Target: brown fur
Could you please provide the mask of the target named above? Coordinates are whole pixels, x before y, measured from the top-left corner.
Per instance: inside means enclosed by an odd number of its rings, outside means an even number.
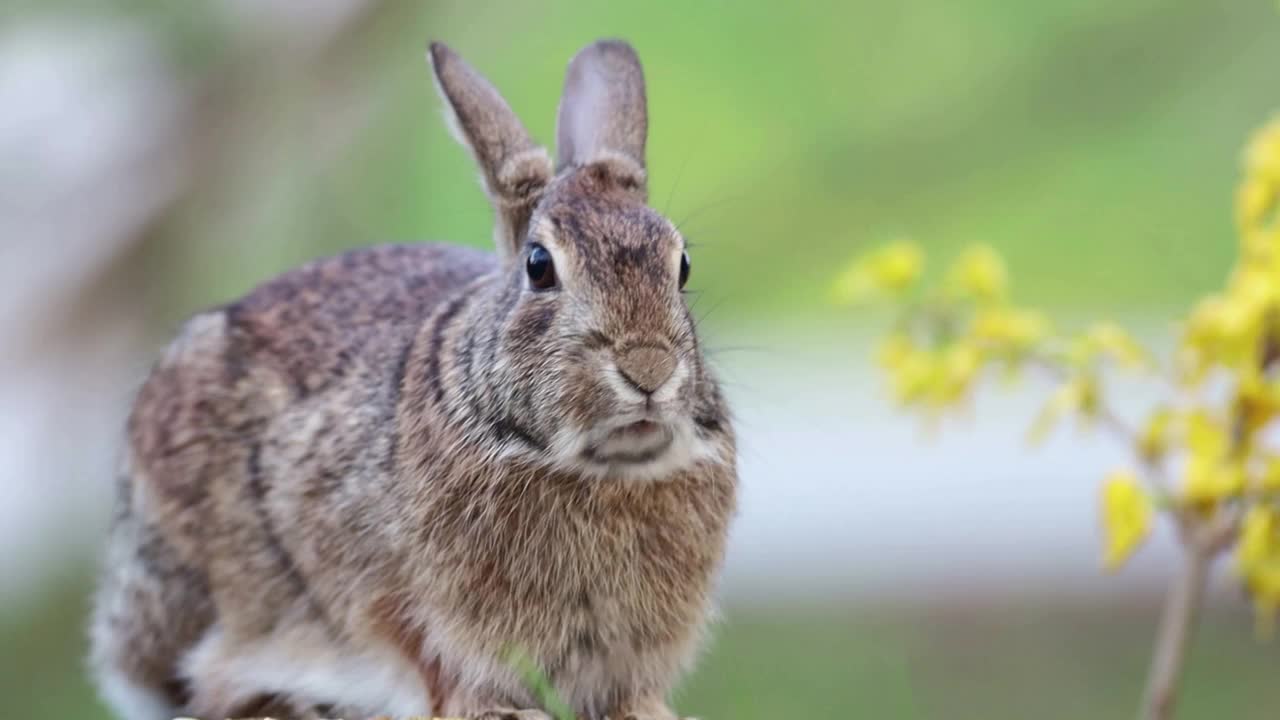
[[[626,44],[608,41],[587,48],[571,64],[561,111],[562,170],[555,177],[496,90],[445,47],[433,44],[431,55],[441,89],[476,156],[498,213],[499,258],[447,246],[388,246],[354,251],[288,272],[240,300],[189,320],[142,386],[129,421],[126,468],[93,628],[93,659],[106,689],[123,682],[177,711],[215,717],[258,705],[279,713],[384,712],[343,689],[305,692],[244,679],[238,664],[261,648],[295,653],[302,663],[359,656],[411,669],[428,712],[479,717],[536,717],[537,702],[512,663],[515,652],[531,660],[584,718],[668,720],[665,698],[700,646],[735,499],[734,443],[726,408],[699,351],[690,313],[675,285],[683,241],[669,222],[644,205],[644,88],[637,60]],[[665,451],[611,454],[591,434],[623,414],[651,413],[675,439]],[[535,241],[551,249],[561,284],[549,292],[529,288],[522,263]],[[617,92],[581,94],[600,81]],[[620,390],[611,373],[631,384]]]

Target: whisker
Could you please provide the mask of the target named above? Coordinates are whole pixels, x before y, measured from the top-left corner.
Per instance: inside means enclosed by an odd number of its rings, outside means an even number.
[[[707,211],[744,198],[745,194],[731,194],[711,201],[700,206],[691,211],[680,220],[675,222],[676,229],[683,234],[691,221],[696,219]]]
[[[695,315],[694,320],[694,327],[700,329],[703,322],[707,319],[726,303],[729,298],[728,296],[722,296],[706,313],[699,317]]]
[[[705,350],[708,354],[715,355],[727,353],[756,353],[774,355],[778,354],[778,348],[761,345],[740,345],[736,346],[723,346],[707,347]]]
[[[674,197],[676,191],[688,166],[690,159],[693,154],[692,150],[685,154],[679,170],[666,198],[662,212],[664,216],[669,214],[670,204]],[[694,147],[696,150],[697,144]]]
[[[691,297],[693,301],[689,302],[687,301],[689,311],[692,314],[697,307],[702,298],[705,296],[705,291],[699,290],[686,290],[684,293],[686,297]]]

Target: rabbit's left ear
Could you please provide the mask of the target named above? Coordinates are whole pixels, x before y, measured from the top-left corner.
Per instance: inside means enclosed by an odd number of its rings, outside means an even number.
[[[469,147],[482,171],[484,183],[496,213],[495,240],[499,254],[505,257],[515,257],[524,238],[533,208],[552,175],[551,160],[545,149],[535,143],[508,104],[490,83],[443,43],[434,42],[430,44],[429,57],[438,88],[448,107],[451,128],[463,144]]]
[[[568,68],[557,120],[557,170],[586,165],[604,160],[622,160],[640,180],[642,189],[645,170],[645,149],[647,133],[647,100],[642,66],[633,48],[622,40],[601,40],[581,50],[572,60]]]

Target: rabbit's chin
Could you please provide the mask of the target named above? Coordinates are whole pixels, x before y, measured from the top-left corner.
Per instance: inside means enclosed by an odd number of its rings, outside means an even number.
[[[622,418],[587,431],[565,429],[557,434],[550,452],[552,463],[592,477],[633,481],[659,481],[669,478],[699,462],[718,457],[716,450],[696,433],[692,421],[682,417],[657,419],[648,417]]]

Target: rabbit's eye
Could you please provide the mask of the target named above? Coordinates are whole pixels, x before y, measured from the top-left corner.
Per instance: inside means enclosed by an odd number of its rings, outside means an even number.
[[[683,289],[688,279],[690,272],[690,263],[687,251],[683,252],[682,253],[679,272],[679,288]]]
[[[556,276],[551,254],[546,248],[539,244],[533,244],[529,253],[526,265],[526,270],[532,287],[539,290],[548,289],[556,285]]]

